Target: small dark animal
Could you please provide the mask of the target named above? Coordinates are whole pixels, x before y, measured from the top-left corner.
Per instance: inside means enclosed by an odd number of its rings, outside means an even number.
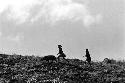
[[[45,56],[40,60],[44,60],[49,62],[50,61],[57,61],[55,56],[53,55],[47,55],[49,56]]]
[[[11,83],[18,83],[18,80],[16,79],[12,79],[8,82]]]
[[[111,64],[111,60],[107,58],[106,57],[103,61],[104,64]]]

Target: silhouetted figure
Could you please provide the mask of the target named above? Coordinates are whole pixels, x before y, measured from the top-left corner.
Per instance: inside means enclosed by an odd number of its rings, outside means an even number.
[[[63,46],[59,45],[58,44],[59,52],[58,54],[63,54],[62,47]]]
[[[91,63],[91,59],[88,49],[86,49],[86,53],[85,58],[86,56],[86,61],[90,64]]]
[[[60,45],[58,45],[59,51],[60,52],[56,55],[58,55],[58,59],[61,58],[65,59],[66,55],[64,54],[62,50],[62,46]]]

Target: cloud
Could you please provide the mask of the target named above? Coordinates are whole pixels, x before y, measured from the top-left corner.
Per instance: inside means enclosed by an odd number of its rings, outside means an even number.
[[[18,35],[14,36],[8,36],[7,39],[8,40],[12,42],[19,43],[20,43],[23,38],[24,38],[23,35]]]
[[[88,8],[86,4],[84,3],[79,3],[75,2],[72,0],[50,0],[50,2],[46,2],[46,4],[44,4],[44,5],[41,9],[39,13],[33,18],[31,20],[32,22],[36,21],[41,18],[45,21],[49,23],[54,24],[60,21],[66,20],[75,21],[81,20],[85,26],[89,26],[94,23],[99,23],[99,20],[100,22],[102,16],[100,15],[91,15],[91,13]]]
[[[88,6],[84,3],[80,3],[76,2],[73,0],[3,0],[5,1],[1,0],[0,1],[0,14],[5,13],[6,10],[6,15],[8,20],[14,20],[19,23],[32,22],[32,23],[36,21],[40,21],[49,23],[54,24],[60,21],[66,20],[75,21],[82,20],[85,25],[86,26],[91,25],[91,24],[96,22],[98,17],[96,16],[91,15],[91,13],[87,7]]]
[[[102,19],[102,15],[99,14],[95,16],[90,15],[86,15],[83,19],[83,22],[85,26],[91,26],[89,25],[96,23],[94,24],[100,23]]]
[[[12,20],[12,19],[16,21],[19,21],[21,23],[25,22],[29,17],[30,15],[30,9],[31,9],[33,5],[37,4],[38,2],[37,3],[38,0],[37,1],[33,0],[0,0],[0,13],[3,14],[1,13],[6,13],[7,18],[10,20]]]
[[[41,8],[41,12],[37,15],[35,19],[39,19],[41,17],[47,19],[47,21],[52,22],[54,22],[62,20],[72,19],[76,19],[82,17],[82,15],[86,15],[87,12],[88,14],[88,12],[84,5],[77,3],[76,3],[71,0],[50,0],[50,2],[46,2],[46,5],[45,3],[43,8]]]

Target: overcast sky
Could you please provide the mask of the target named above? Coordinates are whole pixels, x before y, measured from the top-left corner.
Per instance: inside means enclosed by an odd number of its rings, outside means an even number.
[[[42,56],[50,54],[57,56],[58,50],[57,45],[60,44],[63,46],[64,53],[66,54],[68,58],[76,58],[83,59],[82,56],[85,55],[85,49],[88,48],[90,52],[91,56],[93,60],[102,60],[107,57],[117,59],[125,59],[125,42],[124,44],[125,36],[125,29],[124,31],[125,26],[124,21],[125,23],[125,1],[123,0],[0,0],[0,48],[1,52],[6,53],[14,53],[26,55],[27,54],[33,54],[37,55]]]

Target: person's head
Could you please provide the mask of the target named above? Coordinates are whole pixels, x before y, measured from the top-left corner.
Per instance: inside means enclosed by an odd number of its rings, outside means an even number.
[[[58,44],[58,48],[61,48],[63,46],[59,45]]]
[[[85,50],[88,51],[88,49]]]

